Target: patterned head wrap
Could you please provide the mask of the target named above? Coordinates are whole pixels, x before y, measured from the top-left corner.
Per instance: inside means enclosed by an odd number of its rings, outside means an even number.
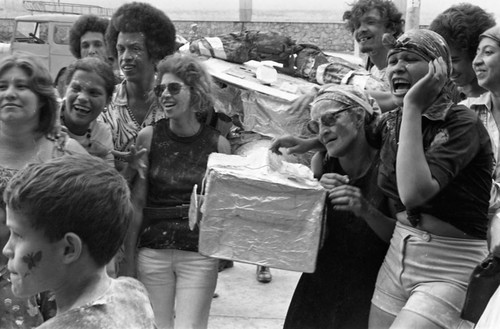
[[[495,41],[500,45],[500,25],[493,26],[495,27],[490,28],[481,34],[479,38],[480,40],[484,38],[489,38]]]
[[[360,107],[366,110],[367,113],[373,114],[374,111],[370,101],[364,91],[358,87],[351,85],[346,85],[328,84],[320,88],[314,100],[311,105],[313,107],[320,102],[325,101],[334,101],[342,104],[348,107]]]
[[[417,29],[413,30],[410,30],[401,35],[397,40],[390,34],[385,34],[383,38],[383,42],[386,47],[390,49],[388,55],[388,57],[396,53],[404,51],[411,52],[420,56],[429,62],[440,57],[443,58],[447,65],[447,72],[449,77],[452,68],[450,51],[446,42],[440,35],[430,30],[424,29]]]

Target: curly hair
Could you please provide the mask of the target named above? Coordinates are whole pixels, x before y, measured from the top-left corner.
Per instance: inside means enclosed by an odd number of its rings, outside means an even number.
[[[343,20],[346,21],[346,27],[352,34],[361,24],[360,20],[362,16],[373,9],[377,9],[382,17],[385,21],[385,27],[390,30],[394,31],[394,36],[397,37],[403,33],[404,21],[401,13],[393,2],[389,0],[360,0],[350,5],[352,10],[345,11],[343,15]]]
[[[88,32],[95,32],[100,33],[104,36],[108,27],[109,23],[108,19],[89,14],[89,15],[81,15],[73,25],[70,31],[69,40],[69,44],[70,50],[74,57],[78,59],[81,58],[81,47],[80,42],[83,35]]]
[[[87,72],[95,73],[104,80],[104,88],[106,92],[106,97],[108,101],[110,101],[114,91],[115,85],[115,78],[113,70],[111,66],[107,63],[97,58],[92,57],[88,57],[77,60],[68,66],[65,75],[65,84],[69,85],[76,71],[81,70]]]
[[[13,68],[18,68],[24,71],[28,77],[28,87],[38,96],[39,100],[43,105],[40,109],[40,119],[37,131],[43,134],[48,134],[53,133],[57,123],[59,109],[57,93],[53,85],[53,81],[49,72],[45,65],[36,58],[25,53],[13,53],[15,54],[4,57],[0,62],[0,77],[7,71]]]
[[[194,109],[197,114],[197,118],[200,120],[205,113],[210,109],[213,104],[213,100],[211,95],[212,85],[212,81],[211,77],[200,61],[195,57],[189,54],[185,54],[175,53],[175,54],[168,56],[159,63],[156,84],[160,84],[164,74],[169,73],[173,74],[183,81],[186,85],[190,87],[190,104]]]
[[[133,33],[138,32],[144,33],[146,42],[146,47],[149,54],[153,60],[158,61],[176,51],[176,32],[174,24],[171,21],[162,11],[146,3],[133,2],[127,3],[118,8],[113,15],[106,33],[106,41],[109,52],[115,58],[117,58],[117,53],[116,46],[119,32]]]
[[[479,37],[484,31],[496,25],[492,14],[488,13],[481,7],[467,3],[462,3],[450,7],[436,17],[430,24],[429,29],[439,34],[445,39],[447,43],[455,48],[464,49],[467,53],[470,60],[474,60],[479,42]]]

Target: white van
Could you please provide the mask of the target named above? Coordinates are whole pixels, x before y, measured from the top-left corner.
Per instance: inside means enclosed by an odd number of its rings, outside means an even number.
[[[29,15],[16,17],[13,36],[11,42],[11,53],[19,51],[30,53],[40,58],[46,65],[50,72],[53,79],[56,78],[61,69],[69,65],[74,59],[69,49],[69,31],[74,23],[80,15],[46,14],[41,15]]]

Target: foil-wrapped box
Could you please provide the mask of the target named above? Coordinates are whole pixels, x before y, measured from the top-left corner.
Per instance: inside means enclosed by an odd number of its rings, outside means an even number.
[[[202,218],[200,226],[199,252],[206,256],[302,272],[314,272],[322,231],[326,191],[313,177],[310,169],[302,165],[282,162],[278,156],[263,149],[247,156],[216,154],[211,154],[208,161],[204,190],[204,200],[201,208]]]

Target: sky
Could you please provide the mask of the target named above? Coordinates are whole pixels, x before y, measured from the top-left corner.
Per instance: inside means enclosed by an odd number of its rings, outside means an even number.
[[[294,10],[319,10],[343,12],[349,8],[349,4],[355,0],[253,0],[253,10],[283,11],[283,8]],[[150,3],[161,9],[167,13],[182,10],[203,10],[234,11],[237,18],[239,4],[239,0],[184,0],[180,1],[164,0],[138,0]],[[420,2],[420,11],[421,15],[420,23],[427,25],[436,15],[452,5],[461,2],[469,2],[480,6],[489,12],[493,13],[500,22],[500,3],[496,0],[471,0],[467,1],[455,0],[392,0],[403,4],[407,2],[417,3]],[[112,8],[115,8],[129,1],[123,0],[61,0],[60,3],[81,3],[95,5]],[[342,17],[338,17],[333,21],[340,21]],[[59,0],[51,0],[56,3]]]

